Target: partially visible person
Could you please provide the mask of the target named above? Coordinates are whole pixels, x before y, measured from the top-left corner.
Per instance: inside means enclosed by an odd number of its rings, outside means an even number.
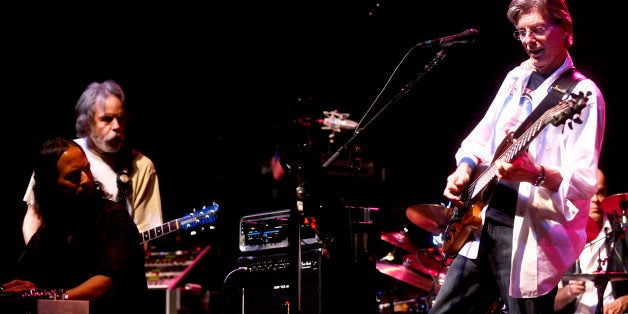
[[[101,83],[95,82],[88,85],[78,100],[75,106],[75,127],[78,138],[74,139],[84,150],[90,163],[95,179],[102,183],[105,190],[112,198],[124,204],[137,226],[140,232],[157,227],[163,224],[162,208],[158,178],[156,170],[152,160],[138,151],[125,145],[125,128],[127,115],[124,107],[126,98],[123,90],[114,80],[106,80]],[[25,243],[27,243],[41,223],[41,219],[36,213],[37,195],[32,188],[35,179],[32,177],[23,199],[27,205],[27,209],[22,228]]]
[[[606,271],[628,273],[628,265],[624,265],[621,240],[621,234],[618,238],[610,232],[619,228],[613,226],[612,220],[600,205],[607,195],[608,190],[604,173],[598,169],[597,176],[597,192],[591,199],[587,229],[587,242],[577,262],[567,274],[592,274]],[[598,301],[598,290],[594,282],[590,280],[568,280],[566,284],[560,283],[554,305],[556,312],[561,314],[574,313],[582,314],[589,313],[597,313]],[[603,297],[603,313],[607,314],[614,313],[626,313],[628,309],[628,281],[617,280],[619,281],[609,281],[604,288]],[[616,240],[614,244],[615,253],[610,261],[607,247],[607,238]],[[611,261],[613,265],[609,269],[608,266]]]
[[[89,162],[84,151],[76,142],[66,139],[56,138],[44,142],[34,160],[34,190],[38,197],[38,205],[35,209],[41,223],[31,238],[19,260],[16,279],[2,284],[3,293],[21,293],[30,289],[64,289],[69,300],[89,300],[90,313],[140,313],[145,306],[148,290],[144,267],[144,253],[139,232],[122,203],[111,201],[99,182],[94,181]]]
[[[496,304],[503,303],[503,310],[510,314],[527,313],[552,313],[557,286],[563,275],[576,260],[586,241],[586,227],[590,199],[596,191],[596,173],[605,130],[605,103],[601,92],[593,80],[583,76],[573,77],[575,66],[568,49],[573,45],[572,19],[564,0],[511,0],[506,14],[515,29],[514,34],[527,55],[527,59],[508,72],[488,109],[480,121],[462,141],[455,155],[457,168],[448,176],[443,194],[456,208],[464,208],[467,194],[476,197],[473,178],[486,169],[496,186],[488,189],[472,207],[467,210],[478,223],[473,223],[469,236],[463,238],[429,313],[486,313],[494,308]],[[534,109],[540,106],[545,98],[561,91],[550,87],[565,73],[570,76],[574,94],[588,94],[587,105],[580,112],[581,123],[573,123],[569,126],[548,124],[532,138],[516,137],[514,143],[527,143],[517,154],[501,154],[503,145],[520,126],[526,127],[531,124],[524,123]]]

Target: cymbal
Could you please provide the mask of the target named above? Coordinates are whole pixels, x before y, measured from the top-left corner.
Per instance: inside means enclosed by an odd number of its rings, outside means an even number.
[[[440,234],[447,226],[451,212],[451,209],[440,205],[432,204],[417,204],[406,209],[406,216],[413,224],[435,235]]]
[[[615,195],[606,196],[600,205],[603,210],[608,214],[612,214],[614,212],[621,216],[622,210],[628,210],[628,193],[613,194]]]
[[[424,290],[429,291],[434,283],[434,281],[426,277],[403,265],[399,265],[386,262],[378,261],[376,264],[376,268],[383,274],[387,275],[400,281],[404,282],[413,286]]]
[[[381,239],[397,247],[399,247],[408,252],[414,252],[420,249],[413,244],[405,231],[401,231],[397,232],[381,232]]]
[[[408,254],[403,256],[404,265],[408,265],[412,268],[422,273],[435,277],[443,276],[446,272],[448,266],[453,259],[451,258],[446,259],[443,264],[443,257],[439,254],[437,250],[429,249],[422,249],[413,254]]]
[[[610,272],[606,273],[601,271],[600,273],[578,274],[568,274],[563,276],[563,280],[588,280],[594,282],[599,279],[603,279],[607,277],[609,281],[617,281],[628,280],[628,273],[616,272]]]

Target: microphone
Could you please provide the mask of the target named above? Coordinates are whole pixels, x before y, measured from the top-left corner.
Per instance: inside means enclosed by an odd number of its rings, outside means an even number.
[[[333,111],[323,111],[326,117],[322,119],[318,119],[317,122],[322,125],[321,129],[326,130],[331,130],[335,132],[339,132],[345,130],[354,130],[358,127],[358,123],[355,121],[347,119],[349,115],[348,113],[339,113],[335,110]]]
[[[475,29],[469,29],[457,34],[424,41],[417,44],[416,47],[430,47],[447,48],[454,44],[458,43],[463,44],[473,43],[479,31]]]

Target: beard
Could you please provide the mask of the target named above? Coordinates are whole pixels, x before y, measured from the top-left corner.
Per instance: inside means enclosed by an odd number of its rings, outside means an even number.
[[[90,138],[98,150],[105,153],[116,153],[120,150],[123,145],[124,140],[121,134],[114,132],[110,132],[103,137],[99,137],[94,134],[90,134]]]

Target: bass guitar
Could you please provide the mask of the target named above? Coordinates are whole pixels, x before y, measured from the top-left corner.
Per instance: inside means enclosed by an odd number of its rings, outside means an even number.
[[[142,238],[141,244],[142,243],[155,239],[162,236],[180,229],[183,230],[187,230],[215,222],[217,212],[219,208],[218,204],[214,203],[209,206],[205,206],[200,210],[192,212],[178,219],[173,220],[163,224],[160,226],[141,232]]]
[[[572,93],[570,100],[562,100],[555,106],[547,110],[516,139],[512,139],[512,134],[506,137],[498,147],[492,163],[482,171],[476,168],[475,178],[460,196],[463,204],[460,208],[454,207],[451,212],[448,224],[444,230],[442,237],[443,245],[443,253],[450,257],[455,256],[466,242],[473,240],[473,231],[482,227],[480,213],[485,204],[482,195],[492,195],[487,193],[491,192],[497,182],[495,161],[500,160],[511,162],[517,157],[544,128],[550,124],[557,126],[562,125],[569,119],[579,124],[578,115],[587,103],[590,91],[586,95],[581,91],[578,95]],[[571,128],[571,121],[567,124]]]

